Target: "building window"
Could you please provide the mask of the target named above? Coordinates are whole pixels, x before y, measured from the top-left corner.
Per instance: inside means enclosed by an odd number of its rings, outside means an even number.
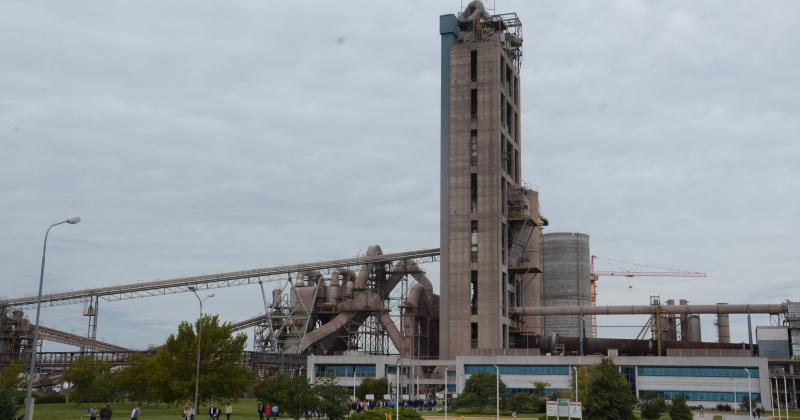
[[[470,139],[470,144],[471,156],[470,160],[471,166],[477,166],[478,160],[478,153],[477,134],[477,130],[471,130]]]
[[[471,239],[470,256],[470,263],[478,263],[478,221],[471,221],[471,234],[470,241]]]
[[[508,195],[506,186],[506,182],[503,178],[502,175],[500,180],[501,190],[501,201],[500,206],[502,210],[502,214],[507,217],[508,207]]]
[[[731,377],[746,378],[747,374],[744,367],[683,367],[661,366],[641,366],[639,369],[639,376],[672,376],[695,377]],[[759,378],[759,369],[756,367],[748,367],[753,378]]]
[[[472,173],[470,177],[470,209],[471,213],[477,213],[478,207],[477,209],[478,203],[478,177],[476,173]]]
[[[471,285],[471,315],[478,315],[478,272],[475,270],[471,270],[471,277],[470,281]]]
[[[519,184],[520,182],[520,153],[516,150],[514,150],[514,168],[515,166],[514,174],[514,178],[516,183]]]
[[[709,401],[738,402],[746,401],[749,392],[736,392],[735,400],[733,392],[709,391],[672,391],[650,390],[640,390],[640,399],[653,399],[660,398],[670,400],[678,396],[684,396],[687,400],[694,401]],[[753,402],[761,402],[760,392],[752,392],[752,396]]]
[[[504,142],[505,146],[505,151],[503,155],[505,166],[505,171],[509,176],[513,176],[513,158],[514,148],[510,141],[507,138]]]
[[[499,365],[499,370],[501,375],[526,375],[530,376],[543,375],[557,375],[570,376],[570,371],[569,366],[561,365]],[[478,373],[485,373],[496,374],[495,366],[489,365],[464,365],[464,373],[467,375]]]
[[[473,82],[477,81],[477,50],[472,50],[470,56],[470,67],[471,79]]]
[[[506,258],[507,253],[508,235],[506,225],[505,223],[501,223],[502,240],[501,241],[501,263],[505,265],[507,263]]]
[[[502,348],[508,348],[507,341],[508,330],[508,326],[505,324],[503,324],[502,329]]]
[[[475,349],[478,348],[478,324],[473,322],[472,324],[471,322],[471,348]]]
[[[501,126],[506,124],[505,123],[505,114],[504,109],[506,101],[505,96],[501,93],[500,108]]]
[[[375,365],[357,365],[335,364],[321,364],[315,366],[315,373],[317,377],[320,377],[332,375],[338,377],[353,377],[354,375],[357,377],[376,377],[376,369]]]
[[[519,114],[515,112],[514,115],[514,138],[516,143],[519,144],[520,133],[519,128],[520,122],[519,118]]]
[[[470,94],[470,111],[472,121],[477,119],[478,107],[478,93],[477,89],[471,89]]]
[[[513,133],[511,133],[512,127],[513,109],[510,103],[506,102],[506,113],[505,126],[512,136],[513,138]]]
[[[516,105],[519,106],[520,102],[519,97],[519,79],[515,77],[514,82],[514,100]]]
[[[502,304],[502,310],[501,314],[506,317],[508,313],[507,306],[507,273],[503,272],[502,275],[502,285],[501,290],[502,290],[501,294]]]
[[[510,96],[512,93],[512,84],[513,74],[510,66],[506,66],[506,75],[505,80],[506,84],[506,88]]]
[[[500,61],[500,71],[501,81],[504,82],[505,80],[505,67],[506,67],[504,58],[503,58],[501,54]]]

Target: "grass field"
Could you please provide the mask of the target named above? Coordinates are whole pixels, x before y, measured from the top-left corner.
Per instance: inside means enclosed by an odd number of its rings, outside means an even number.
[[[36,406],[34,417],[37,420],[87,420],[86,415],[88,408],[93,405],[86,404],[79,406],[72,403],[64,404],[44,404]],[[162,404],[158,406],[142,404],[140,419],[145,420],[181,420],[184,406],[176,407],[167,407]],[[232,420],[258,419],[257,408],[258,402],[254,399],[242,399],[232,404],[233,410]],[[129,419],[133,404],[129,403],[112,403],[111,406],[113,410],[113,419],[120,419],[125,420]],[[208,406],[201,408],[198,420],[207,418]],[[100,409],[103,404],[94,404],[96,408]],[[223,413],[221,420],[226,419]]]

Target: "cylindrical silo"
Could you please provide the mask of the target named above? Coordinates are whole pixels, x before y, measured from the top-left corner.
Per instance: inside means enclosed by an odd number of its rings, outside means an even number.
[[[717,324],[719,343],[730,343],[730,327],[729,314],[717,314]],[[721,304],[727,304],[725,303],[718,303]]]
[[[681,314],[679,317],[679,321],[681,341],[689,341],[688,336],[688,332],[689,328],[688,323],[688,314]],[[679,302],[680,305],[688,305],[688,300],[684,299],[680,299]]]
[[[668,341],[677,341],[677,319],[675,314],[667,314],[667,324],[666,328],[664,332],[664,339]],[[673,299],[668,299],[666,303],[667,305],[674,306],[676,301]]]
[[[691,342],[698,342],[702,341],[701,330],[701,317],[697,314],[691,314],[687,316],[688,331],[687,332],[687,340]]]
[[[574,306],[591,304],[590,275],[590,257],[589,236],[581,233],[548,233],[543,235],[542,242],[543,285],[542,301],[544,306]],[[549,336],[555,332],[561,335],[575,337],[580,336],[580,316],[546,316],[544,322],[544,335]],[[584,316],[584,328],[586,332],[591,330],[591,316]]]

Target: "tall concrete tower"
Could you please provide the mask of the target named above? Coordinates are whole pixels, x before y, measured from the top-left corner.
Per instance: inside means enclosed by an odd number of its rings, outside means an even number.
[[[515,13],[490,15],[480,1],[472,1],[459,16],[445,15],[440,17],[440,33],[442,38],[441,203],[441,253],[440,357],[445,358],[481,351],[510,348],[521,338],[541,332],[541,321],[535,317],[516,317],[511,310],[514,306],[537,306],[541,304],[541,289],[539,253],[542,226],[547,222],[539,215],[538,192],[524,186],[521,180],[521,106],[519,68],[522,51],[521,22]]]

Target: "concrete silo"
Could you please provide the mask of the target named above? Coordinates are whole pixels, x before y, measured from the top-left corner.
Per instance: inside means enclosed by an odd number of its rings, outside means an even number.
[[[589,236],[581,233],[548,233],[543,235],[542,242],[543,286],[542,300],[544,306],[568,306],[591,305],[590,274],[590,255]],[[580,316],[572,315],[568,316],[546,316],[544,322],[544,331],[546,337],[556,333],[565,336],[572,336],[576,337],[580,335]],[[584,328],[587,335],[591,328],[592,316],[584,316]]]

